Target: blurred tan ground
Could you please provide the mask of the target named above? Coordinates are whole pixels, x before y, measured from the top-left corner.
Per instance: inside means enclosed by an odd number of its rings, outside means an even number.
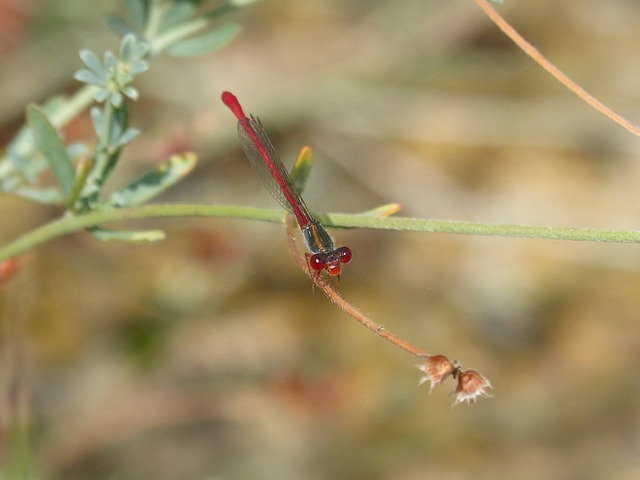
[[[8,423],[11,386],[26,386],[34,471],[43,478],[86,479],[454,479],[587,479],[632,480],[640,476],[640,260],[640,246],[355,230],[334,232],[339,243],[351,246],[355,258],[343,274],[341,291],[377,321],[432,353],[443,353],[483,372],[493,382],[496,398],[450,409],[450,382],[428,395],[412,358],[386,344],[331,306],[294,265],[282,226],[242,221],[189,219],[152,222],[168,231],[167,242],[144,246],[102,244],[82,233],[48,243],[22,257],[21,275],[1,293],[3,430]],[[283,158],[290,163],[303,145],[312,145],[317,161],[305,197],[314,210],[357,212],[389,202],[402,202],[404,215],[492,222],[635,229],[640,222],[640,141],[600,116],[551,79],[503,37],[470,0],[385,2],[375,1],[264,1],[232,15],[245,31],[225,50],[200,59],[158,59],[139,80],[141,99],[132,109],[132,124],[145,133],[130,149],[111,185],[114,189],[179,149],[195,149],[202,160],[192,175],[161,200],[275,206],[238,149],[234,119],[218,99],[223,88],[235,92],[247,110],[260,115]],[[591,93],[638,124],[639,94],[640,4],[634,0],[509,1],[501,11],[537,47]],[[0,137],[5,142],[21,122],[25,105],[61,91],[74,91],[79,48],[114,49],[118,42],[99,21],[117,2],[26,1],[13,37],[3,38],[0,101]],[[0,196],[0,239],[3,243],[61,213]],[[85,121],[78,121],[66,132],[72,139],[91,133]]]

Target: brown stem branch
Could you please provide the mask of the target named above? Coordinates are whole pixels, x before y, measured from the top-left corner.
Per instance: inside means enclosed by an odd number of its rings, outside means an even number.
[[[297,247],[294,235],[293,218],[288,214],[286,223],[289,246],[297,263],[311,279],[316,287],[320,289],[331,302],[335,304],[361,324],[382,338],[411,354],[418,357],[425,357],[430,356],[429,354],[392,333],[386,330],[384,326],[375,322],[350,303],[338,292],[319,273],[311,271],[306,258],[302,254]]]
[[[578,85],[546,58],[526,40],[485,0],[476,0],[477,4],[490,19],[519,47],[537,63],[551,74],[555,78],[571,91],[591,106],[633,134],[640,136],[640,128],[613,111]]]

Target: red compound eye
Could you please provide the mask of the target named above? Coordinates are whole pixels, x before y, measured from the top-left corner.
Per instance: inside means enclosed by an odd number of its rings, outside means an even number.
[[[315,254],[311,256],[309,260],[309,264],[312,269],[316,271],[320,271],[324,269],[325,267],[325,262],[323,258],[318,254]]]
[[[347,247],[341,247],[337,249],[337,251],[340,257],[340,262],[344,264],[348,263],[350,262],[352,258],[352,254],[351,250]]]

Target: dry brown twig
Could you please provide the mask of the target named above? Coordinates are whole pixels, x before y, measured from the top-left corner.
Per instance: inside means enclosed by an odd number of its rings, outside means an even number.
[[[565,74],[556,66],[547,59],[515,30],[486,0],[476,0],[476,2],[483,12],[520,48],[537,63],[567,88],[592,107],[624,128],[635,135],[640,136],[640,128],[612,110],[597,99],[588,93]]]
[[[317,272],[310,269],[306,258],[300,251],[297,246],[294,234],[294,223],[292,215],[287,215],[286,223],[289,246],[297,263],[318,289],[322,291],[332,303],[336,305],[362,325],[377,335],[410,354],[421,358],[424,362],[416,366],[425,373],[420,380],[419,385],[430,382],[430,392],[436,386],[440,384],[449,376],[456,380],[456,386],[452,393],[456,395],[454,405],[464,402],[473,403],[478,397],[491,397],[492,384],[485,377],[475,370],[463,370],[460,364],[456,360],[450,361],[445,355],[432,355],[417,347],[389,331],[382,325],[374,321],[349,302],[328,282]]]

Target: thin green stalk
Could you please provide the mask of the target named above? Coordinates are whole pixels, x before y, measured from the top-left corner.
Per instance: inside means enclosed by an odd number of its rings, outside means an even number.
[[[87,179],[87,192],[82,196],[90,204],[97,202],[102,186],[106,180],[111,166],[112,148],[109,142],[112,135],[113,116],[115,108],[111,102],[105,101],[102,113],[103,117],[102,130],[99,135],[99,139],[95,152],[95,159],[91,170]]]
[[[0,248],[0,261],[12,257],[43,243],[69,233],[80,231],[85,229],[115,222],[145,219],[179,217],[205,217],[251,219],[273,222],[283,221],[284,215],[281,210],[271,210],[223,205],[172,204],[168,205],[157,204],[107,211],[94,211],[86,214],[75,216],[66,216],[52,221],[23,235],[4,247]]]
[[[56,128],[60,129],[67,125],[67,123],[77,117],[82,112],[88,108],[94,101],[94,96],[97,90],[96,86],[85,85],[77,91],[70,97],[66,98],[64,105],[58,109],[49,116],[49,119]]]
[[[386,229],[405,231],[415,231],[490,236],[585,241],[623,243],[640,243],[640,230],[621,230],[586,228],[523,225],[509,224],[492,224],[476,222],[398,217],[375,217],[360,215],[333,214],[328,216],[326,224],[331,226]]]
[[[640,243],[640,230],[616,230],[496,224],[398,217],[376,217],[360,214],[327,214],[319,216],[327,227],[342,228],[367,228],[403,231],[437,232],[442,233],[527,238],[624,243]],[[247,219],[272,222],[281,222],[284,217],[283,210],[276,210],[222,205],[175,204],[155,204],[100,212],[93,212],[76,216],[67,216],[53,221],[25,234],[0,249],[0,261],[12,257],[60,236],[85,229],[115,222],[156,218],[205,217]]]
[[[161,0],[152,1],[146,26],[145,27],[144,38],[153,38],[157,33],[160,29],[165,15],[170,5],[168,2]]]
[[[204,18],[198,18],[190,22],[179,25],[179,26],[161,34],[156,37],[147,37],[149,40],[151,51],[151,56],[157,55],[163,51],[168,47],[189,36],[209,26],[211,24]]]
[[[33,478],[32,466],[33,464],[33,447],[31,435],[29,412],[29,407],[24,385],[13,386],[18,389],[14,394],[10,400],[11,404],[11,412],[6,440],[6,479],[26,479]],[[19,384],[22,379],[18,379]]]

